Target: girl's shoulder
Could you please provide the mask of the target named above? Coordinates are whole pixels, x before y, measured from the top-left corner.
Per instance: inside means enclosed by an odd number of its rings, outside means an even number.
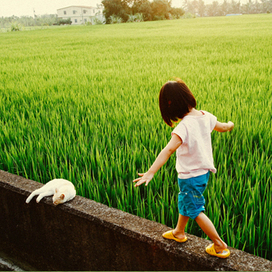
[[[202,113],[203,111],[203,114],[208,116],[213,115],[211,113],[205,110],[201,110]]]
[[[210,131],[211,131],[213,130],[215,126],[217,121],[217,117],[215,116],[211,113],[207,111],[203,111],[205,110],[201,111],[205,114],[206,118],[208,118],[209,121],[208,121],[210,125]]]
[[[209,117],[213,118],[213,117],[217,118],[215,115],[207,111],[203,110],[202,111],[203,113]]]
[[[212,113],[205,110],[201,110],[201,113],[202,111],[205,115],[208,114],[206,115],[210,115],[214,116]]]

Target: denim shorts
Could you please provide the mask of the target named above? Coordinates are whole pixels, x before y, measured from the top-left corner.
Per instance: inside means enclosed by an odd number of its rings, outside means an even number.
[[[178,197],[178,203],[179,213],[184,216],[187,216],[193,219],[195,219],[201,212],[205,211],[205,200],[203,194],[208,182],[210,172],[209,171],[205,174],[200,176],[194,177],[187,179],[178,179],[178,182],[180,191]]]

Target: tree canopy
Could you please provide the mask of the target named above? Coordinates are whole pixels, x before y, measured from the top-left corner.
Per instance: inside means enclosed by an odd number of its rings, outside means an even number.
[[[200,16],[224,16],[228,14],[249,14],[264,13],[268,13],[272,12],[272,0],[248,0],[248,2],[243,4],[238,0],[224,0],[219,2],[214,0],[211,4],[205,4],[203,0],[184,0],[183,4],[183,8],[188,12]]]
[[[182,16],[185,12],[182,8],[177,8],[171,7],[171,1],[165,0],[153,0],[152,2],[148,0],[103,0],[102,3],[104,7],[104,11],[103,12],[106,19],[106,23],[111,23],[112,16],[116,16],[122,18],[122,22],[127,22],[131,15],[142,14],[143,21],[160,20],[174,18],[178,18]]]

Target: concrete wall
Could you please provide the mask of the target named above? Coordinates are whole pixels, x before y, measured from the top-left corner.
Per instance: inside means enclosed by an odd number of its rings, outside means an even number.
[[[272,262],[235,249],[231,249],[231,257],[225,260],[212,257],[205,253],[205,247],[211,242],[188,234],[188,241],[183,244],[163,239],[160,235],[169,228],[161,224],[144,219],[106,206],[88,199],[78,196],[70,202],[54,207],[50,196],[46,198],[37,204],[34,199],[27,205],[24,201],[30,193],[42,185],[38,183],[0,170],[0,252],[11,258],[16,264],[25,269],[34,270],[68,270],[72,271],[83,270],[165,270],[206,270],[271,271]]]

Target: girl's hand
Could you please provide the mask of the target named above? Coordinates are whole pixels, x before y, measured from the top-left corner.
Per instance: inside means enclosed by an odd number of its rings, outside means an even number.
[[[133,182],[136,182],[135,187],[137,187],[144,183],[145,183],[146,187],[151,180],[156,172],[166,163],[169,158],[176,150],[182,143],[181,139],[178,135],[174,134],[173,134],[171,139],[166,146],[160,153],[153,164],[152,165],[146,173],[139,173],[137,174],[142,177],[133,180]]]
[[[229,131],[231,131],[234,127],[234,123],[230,121],[228,122],[229,128],[228,132]]]
[[[138,182],[133,186],[136,187],[137,187],[144,183],[145,183],[146,187],[147,186],[149,182],[150,182],[154,175],[155,174],[143,173],[138,173],[139,177],[140,175],[141,177],[134,180],[132,181],[134,182]]]
[[[234,123],[230,121],[227,123],[222,123],[218,121],[217,121],[215,126],[214,129],[215,130],[219,132],[224,132],[231,131],[234,127]]]

